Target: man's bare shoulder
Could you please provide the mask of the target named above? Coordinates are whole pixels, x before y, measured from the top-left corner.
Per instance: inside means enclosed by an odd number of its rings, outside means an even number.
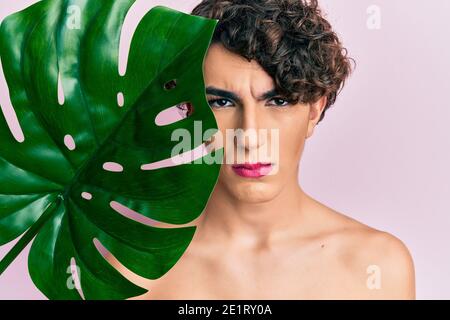
[[[340,262],[343,268],[349,272],[346,273],[355,275],[360,289],[362,298],[373,299],[415,299],[415,274],[413,260],[407,247],[400,239],[388,232],[373,228],[346,215],[324,206],[324,214],[329,221],[323,242],[329,244],[329,248]],[[361,285],[361,279],[365,279],[363,289]]]

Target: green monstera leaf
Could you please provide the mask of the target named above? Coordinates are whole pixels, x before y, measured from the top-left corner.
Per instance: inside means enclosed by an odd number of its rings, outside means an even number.
[[[199,121],[203,130],[211,129],[200,141],[193,141],[191,150],[200,146],[217,131],[217,123],[206,101],[202,65],[217,21],[189,15],[163,6],[154,7],[141,20],[132,38],[125,76],[118,73],[119,46],[122,28],[127,12],[135,1],[61,0],[45,0],[4,19],[0,31],[0,59],[9,90],[11,102],[24,136],[15,136],[5,118],[0,118],[0,246],[22,236],[0,263],[1,274],[28,243],[33,241],[28,258],[29,271],[34,284],[50,299],[90,299],[123,299],[147,292],[127,280],[109,264],[99,250],[98,243],[105,248],[130,270],[149,279],[161,278],[179,259],[191,242],[196,226],[160,228],[127,217],[118,208],[129,208],[147,218],[180,226],[192,221],[201,214],[217,181],[220,168],[217,159],[223,155],[222,149],[204,154],[200,161],[149,169],[144,166],[172,157],[172,150],[180,143],[170,138],[175,129],[184,129],[193,136]],[[184,102],[190,102],[195,110],[190,116],[162,125],[155,122],[158,115]],[[67,285],[68,267],[76,263],[82,292]],[[69,21],[78,10],[78,21]],[[59,85],[64,95],[58,98]]]

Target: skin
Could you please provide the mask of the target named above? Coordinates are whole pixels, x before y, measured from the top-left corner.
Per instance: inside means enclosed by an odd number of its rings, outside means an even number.
[[[209,49],[204,64],[205,87],[213,87],[232,92],[241,98],[239,102],[217,95],[207,94],[207,100],[222,99],[227,100],[210,102],[221,132],[225,135],[225,129],[279,128],[279,158],[272,156],[263,160],[276,161],[277,173],[256,179],[242,177],[233,172],[230,164],[223,164],[217,185],[203,214],[196,220],[186,225],[197,225],[197,230],[189,247],[175,266],[159,279],[150,280],[139,277],[128,270],[113,257],[108,257],[112,264],[129,280],[143,287],[148,288],[149,292],[134,299],[415,299],[415,279],[413,262],[410,254],[403,242],[391,234],[372,228],[326,206],[306,194],[298,183],[299,165],[306,140],[312,137],[316,125],[326,103],[326,96],[313,103],[300,103],[287,105],[282,96],[259,101],[258,96],[274,88],[273,79],[254,61],[249,62],[244,58],[229,51],[219,44],[212,44]],[[275,138],[270,135],[265,139],[234,140],[234,144],[240,144],[248,156]],[[159,227],[170,227],[161,222]],[[378,287],[374,279],[380,279]]]

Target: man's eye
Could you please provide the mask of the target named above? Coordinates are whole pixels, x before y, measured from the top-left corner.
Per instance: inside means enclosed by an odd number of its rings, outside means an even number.
[[[269,103],[270,105],[281,106],[285,106],[289,105],[289,101],[287,99],[281,98],[273,98],[269,101],[273,101],[273,103]]]
[[[179,110],[178,109],[179,114],[185,118],[191,115],[193,111],[193,109],[192,104],[188,102],[184,102],[177,105],[176,106]]]
[[[227,99],[210,99],[212,100],[208,100],[209,105],[214,108],[221,108],[228,107],[231,105],[227,105],[227,102],[231,103],[231,101]]]

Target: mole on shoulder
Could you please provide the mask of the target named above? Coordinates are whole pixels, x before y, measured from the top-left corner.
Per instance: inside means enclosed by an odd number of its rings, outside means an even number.
[[[324,248],[325,245],[323,244],[322,243],[321,248]]]

